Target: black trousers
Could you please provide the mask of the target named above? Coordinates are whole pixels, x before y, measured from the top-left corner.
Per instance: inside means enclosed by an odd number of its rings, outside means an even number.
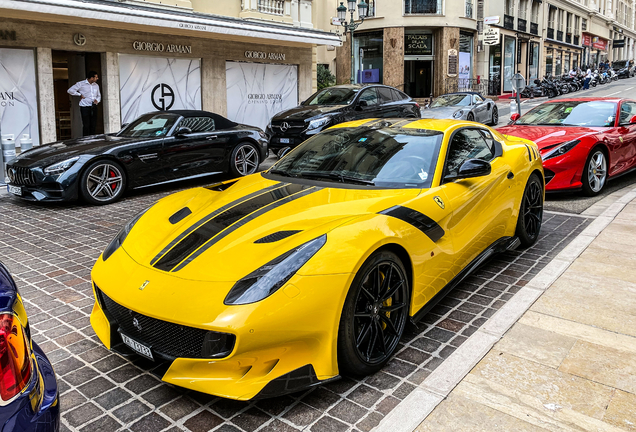
[[[96,104],[91,106],[87,107],[80,106],[80,110],[82,119],[83,127],[83,136],[95,135],[97,118],[97,108]]]

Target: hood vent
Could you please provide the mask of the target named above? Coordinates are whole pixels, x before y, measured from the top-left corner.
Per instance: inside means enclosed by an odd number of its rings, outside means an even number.
[[[186,217],[190,215],[193,212],[187,207],[185,207],[175,213],[171,216],[169,217],[169,221],[171,224],[175,224],[181,221]]]
[[[222,182],[211,185],[206,187],[207,189],[220,192],[226,190],[237,182],[237,180],[225,183]]]
[[[268,235],[262,238],[255,241],[254,243],[260,244],[261,243],[271,243],[276,242],[291,236],[302,231],[303,230],[287,230],[285,231],[279,231]]]

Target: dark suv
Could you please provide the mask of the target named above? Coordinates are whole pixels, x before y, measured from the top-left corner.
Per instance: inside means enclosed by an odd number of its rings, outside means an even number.
[[[404,93],[394,88],[380,85],[338,85],[321,90],[311,96],[299,106],[276,114],[272,119],[266,130],[270,138],[269,145],[275,153],[287,148],[292,148],[328,127],[342,122],[370,118],[420,118],[420,107],[414,100]]]

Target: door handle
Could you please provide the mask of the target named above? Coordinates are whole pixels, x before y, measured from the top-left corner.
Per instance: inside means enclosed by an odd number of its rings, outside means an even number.
[[[214,140],[218,138],[218,136],[216,135],[211,135],[213,136],[209,136],[205,139],[210,140]]]

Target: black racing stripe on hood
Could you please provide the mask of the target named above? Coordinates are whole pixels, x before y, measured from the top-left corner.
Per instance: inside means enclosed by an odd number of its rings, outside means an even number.
[[[312,186],[286,197],[285,197],[257,210],[233,224],[212,238],[195,252],[173,269],[173,272],[179,271],[219,241],[236,230],[258,217],[272,210],[297,199],[308,195],[322,189],[322,188]]]
[[[302,190],[304,186],[295,184],[289,184],[286,186],[278,188],[251,198],[238,204],[215,216],[199,226],[178,243],[156,262],[155,268],[165,271],[171,271],[174,267],[207,242],[226,228],[253,212],[270,204]]]
[[[220,214],[235,206],[253,198],[268,192],[282,187],[290,183],[280,183],[280,182],[266,188],[256,191],[231,202],[217,209],[198,221],[177,237],[172,241],[152,260],[150,264],[153,265],[178,243],[182,241],[187,236],[201,226]]]
[[[395,206],[379,213],[397,218],[412,225],[421,231],[426,235],[434,242],[436,242],[445,235],[445,231],[433,220],[427,216],[415,210],[401,206]]]

